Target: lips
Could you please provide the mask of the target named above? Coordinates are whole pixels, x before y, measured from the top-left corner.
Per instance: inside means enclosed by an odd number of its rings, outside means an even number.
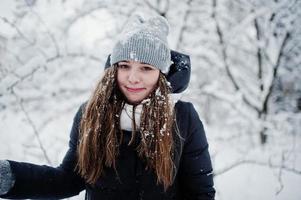
[[[137,93],[142,91],[146,88],[138,88],[124,87],[128,90],[127,91],[135,93]]]

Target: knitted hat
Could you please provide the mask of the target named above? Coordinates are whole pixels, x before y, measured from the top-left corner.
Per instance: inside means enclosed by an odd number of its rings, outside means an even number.
[[[143,18],[141,14],[134,14],[129,20],[126,24],[122,31],[118,40],[113,49],[111,57],[111,64],[114,64],[120,61],[127,60],[131,60],[138,61],[149,64],[157,68],[163,72],[163,73],[167,73],[171,64],[171,59],[170,50],[168,46],[167,37],[169,30],[169,26],[167,20],[163,17],[159,15],[148,19]]]

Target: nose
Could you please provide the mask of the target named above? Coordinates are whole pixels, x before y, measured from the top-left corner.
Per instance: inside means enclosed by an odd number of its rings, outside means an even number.
[[[140,81],[138,73],[134,70],[130,70],[129,74],[128,75],[128,81],[133,84],[138,83]]]

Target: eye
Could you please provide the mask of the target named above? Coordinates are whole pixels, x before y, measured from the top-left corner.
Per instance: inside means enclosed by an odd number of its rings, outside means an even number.
[[[130,67],[128,65],[121,63],[123,64],[118,64],[118,68],[123,69],[128,69]]]
[[[144,71],[148,71],[155,70],[151,67],[147,66],[143,66],[142,69]]]

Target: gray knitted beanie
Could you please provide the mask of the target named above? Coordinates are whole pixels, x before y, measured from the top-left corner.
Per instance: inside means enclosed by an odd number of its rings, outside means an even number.
[[[119,37],[117,42],[114,47],[111,57],[111,64],[114,64],[120,61],[125,60],[131,60],[138,61],[149,64],[156,67],[164,73],[167,73],[171,64],[171,58],[170,51],[167,40],[167,36],[169,31],[169,26],[167,21],[164,17],[160,16],[151,17],[148,19],[146,19],[140,14],[137,13],[130,17]]]

